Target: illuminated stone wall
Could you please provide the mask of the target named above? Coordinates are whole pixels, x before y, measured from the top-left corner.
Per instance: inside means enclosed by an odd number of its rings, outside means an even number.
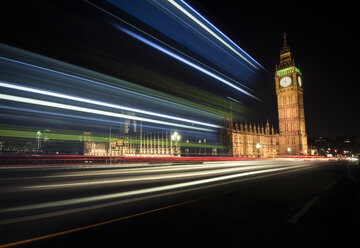
[[[242,123],[240,125],[236,123],[233,127],[231,131],[231,143],[233,156],[238,157],[276,157],[279,152],[279,134],[275,133],[273,127],[270,133],[270,126],[267,121],[266,127],[262,127],[250,124],[248,126],[245,122],[244,126]]]

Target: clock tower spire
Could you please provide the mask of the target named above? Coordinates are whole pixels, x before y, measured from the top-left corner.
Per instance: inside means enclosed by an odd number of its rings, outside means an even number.
[[[284,39],[283,46],[280,52],[280,61],[279,65],[276,65],[275,76],[275,85],[277,97],[280,137],[279,138],[279,149],[280,155],[295,155],[307,153],[307,136],[305,128],[304,103],[303,102],[302,73],[296,66],[288,45],[287,40],[286,33],[284,33]]]
[[[281,53],[290,52],[290,50],[287,44],[286,36],[286,32],[284,32],[283,37],[284,41],[283,42],[283,47],[281,51]]]
[[[287,37],[285,31],[283,38],[284,36],[283,46],[281,50],[280,51],[280,64],[276,66],[276,70],[279,70],[293,66],[295,66],[295,63],[293,59],[292,58],[291,54],[290,49],[287,44]]]

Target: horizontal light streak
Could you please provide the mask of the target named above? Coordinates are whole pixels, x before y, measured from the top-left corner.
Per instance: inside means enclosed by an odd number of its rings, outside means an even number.
[[[58,112],[45,111],[32,109],[15,107],[6,105],[0,105],[0,109],[5,109],[9,110],[18,111],[36,114],[41,114],[43,117],[44,115],[48,117],[52,116],[69,118],[74,119],[85,121],[93,123],[94,122],[101,122],[103,127],[105,123],[108,124],[113,124],[120,125],[124,124],[124,121],[116,120],[118,121],[107,119],[101,118],[97,118],[85,116],[81,116],[72,114],[66,114]]]
[[[105,142],[109,142],[110,138],[107,136],[103,136],[93,135],[89,136],[82,133],[73,134],[69,133],[69,134],[61,132],[59,133],[53,131],[49,133],[43,133],[40,138],[45,138],[49,140],[76,141],[84,141]],[[37,132],[31,131],[23,130],[1,129],[0,127],[0,137],[6,137],[21,138],[32,139],[39,138]],[[177,144],[182,147],[203,148],[211,148],[224,149],[224,146],[215,144],[208,143],[204,144],[205,143],[189,142],[178,142]],[[134,138],[130,138],[126,140],[132,144],[136,144],[141,145],[141,139]],[[152,145],[160,145],[165,146],[167,141],[155,141]],[[67,117],[76,118],[76,116],[67,115]],[[13,109],[23,111],[23,110],[12,108],[5,108],[8,109]],[[102,120],[102,124],[103,123],[109,120]],[[53,113],[46,112],[47,116],[48,115]],[[112,122],[120,124],[122,122]],[[100,121],[99,119],[94,121]],[[91,120],[90,118],[86,120]],[[0,108],[2,107],[0,104]],[[113,141],[116,139],[112,139]]]
[[[165,48],[158,45],[151,41],[140,36],[129,30],[122,27],[117,26],[119,29],[131,36],[158,50],[182,62],[201,72],[202,72],[211,77],[235,89],[259,101],[263,101],[262,100],[252,94],[237,86],[225,79],[202,67],[172,52]]]
[[[82,77],[51,69],[44,67],[31,64],[16,60],[8,58],[2,57],[0,55],[0,59],[18,64],[27,66],[41,70],[53,73],[74,79],[75,79],[87,82],[95,85],[99,85],[103,87],[109,88],[113,90],[122,91],[127,93],[132,94],[146,98],[157,101],[162,102],[173,105],[178,106],[185,109],[189,109],[193,111],[197,111],[213,115],[216,117],[222,117],[213,113],[195,108],[182,104],[176,103],[172,101],[163,99],[146,94],[141,93],[126,89],[103,83],[90,79]],[[128,83],[130,83],[123,80],[116,79],[122,82]]]
[[[213,161],[203,162],[202,164],[182,165],[174,164],[174,162],[165,163],[161,163],[161,166],[153,164],[145,163],[141,163],[131,164],[131,167],[129,169],[129,165],[113,164],[112,163],[110,167],[114,169],[103,171],[94,171],[86,170],[78,172],[70,171],[72,172],[65,172],[53,174],[50,176],[44,176],[13,178],[9,177],[4,179],[0,179],[0,181],[19,180],[19,179],[23,180],[27,179],[30,180],[52,178],[81,177],[91,176],[108,175],[129,175],[141,173],[152,173],[171,172],[169,173],[178,172],[186,172],[190,173],[191,171],[200,170],[214,170],[221,169],[239,167],[237,168],[251,166],[252,169],[259,168],[258,166],[274,167],[273,163],[276,161],[275,166],[277,167],[286,166],[289,164],[289,160],[278,160],[260,160],[238,161]],[[66,165],[67,170],[77,169],[79,166],[83,169],[94,168],[94,165],[87,167],[84,165],[71,165],[73,166]],[[106,165],[96,165],[96,168],[100,168],[105,167],[109,169],[109,163]],[[18,169],[19,167],[13,168]]]
[[[216,125],[183,118],[158,113],[139,109],[113,104],[95,100],[91,100],[91,99],[68,95],[66,94],[58,93],[51,91],[44,90],[33,88],[2,82],[0,80],[0,87],[4,87],[23,91],[50,96],[81,102],[107,107],[123,110],[130,111],[138,113],[150,115],[158,117],[170,119],[180,121],[197,124],[210,127],[217,128],[221,128],[221,126]]]
[[[0,99],[11,101],[21,102],[26,103],[49,107],[51,107],[69,110],[82,112],[101,115],[106,116],[122,118],[142,121],[159,124],[163,125],[167,125],[197,130],[213,132],[213,130],[204,128],[196,127],[180,124],[169,122],[134,116],[105,111],[87,108],[76,106],[58,103],[40,100],[10,95],[4,94],[0,94]]]
[[[177,190],[183,188],[194,187],[206,184],[213,183],[230,180],[243,177],[262,174],[287,170],[293,169],[297,169],[306,167],[310,167],[313,163],[308,163],[310,164],[290,166],[279,168],[275,168],[262,170],[258,170],[245,172],[222,176],[204,179],[181,183],[167,185],[124,192],[115,193],[99,195],[87,197],[77,198],[58,201],[43,203],[29,205],[10,208],[4,209],[0,209],[0,213],[31,210],[45,208],[65,206],[84,203],[96,202],[106,200],[110,200],[125,197],[137,196],[145,194],[154,194],[165,191],[172,190]],[[187,190],[196,190],[196,188],[190,188]]]
[[[246,58],[225,41],[214,32],[205,25],[190,13],[177,3],[173,0],[168,0],[168,1],[183,13],[196,23],[202,28],[218,40],[233,52],[243,59],[244,60],[249,64],[256,69],[258,69],[255,65]]]
[[[70,187],[87,186],[103,184],[124,183],[140,181],[164,180],[168,179],[181,178],[212,175],[215,174],[235,172],[252,169],[254,169],[254,166],[245,166],[247,167],[236,168],[218,169],[210,171],[180,173],[172,174],[165,174],[150,176],[139,176],[119,179],[109,180],[106,179],[104,180],[87,181],[81,180],[82,182],[71,183],[43,185],[29,186],[23,187],[26,189],[44,189],[51,188]],[[98,174],[96,173],[92,175],[109,175],[122,174],[124,173],[109,172],[107,173],[100,173]],[[258,166],[256,168],[265,168],[269,166]],[[82,176],[91,176],[91,174],[85,174]],[[163,172],[162,170],[158,172]],[[71,175],[67,176],[73,177]]]

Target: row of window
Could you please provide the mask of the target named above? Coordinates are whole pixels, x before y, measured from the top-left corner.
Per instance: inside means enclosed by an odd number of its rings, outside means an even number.
[[[298,122],[283,122],[281,123],[280,124],[280,131],[282,132],[297,131],[299,129]]]
[[[287,137],[285,140],[285,144],[290,145],[294,145],[298,143],[297,141],[296,143],[296,138],[294,137]]]
[[[278,97],[279,103],[280,106],[287,105],[295,104],[297,103],[297,99],[296,95],[282,95]]]
[[[285,118],[290,118],[297,117],[298,115],[298,109],[295,107],[291,108],[279,109],[279,117],[280,119]]]

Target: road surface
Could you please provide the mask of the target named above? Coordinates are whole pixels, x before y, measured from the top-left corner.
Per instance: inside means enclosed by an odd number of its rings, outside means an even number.
[[[80,247],[99,244],[103,247],[118,247],[122,244],[129,244],[133,246],[148,245],[164,247],[262,247],[266,246],[291,247],[313,247],[326,244],[337,244],[343,247],[354,247],[359,244],[359,168],[357,164],[346,161],[283,159],[271,159],[267,160],[210,162],[195,164],[187,163],[116,165],[79,165],[4,167],[0,168],[0,247],[11,247],[17,245],[28,247]]]

